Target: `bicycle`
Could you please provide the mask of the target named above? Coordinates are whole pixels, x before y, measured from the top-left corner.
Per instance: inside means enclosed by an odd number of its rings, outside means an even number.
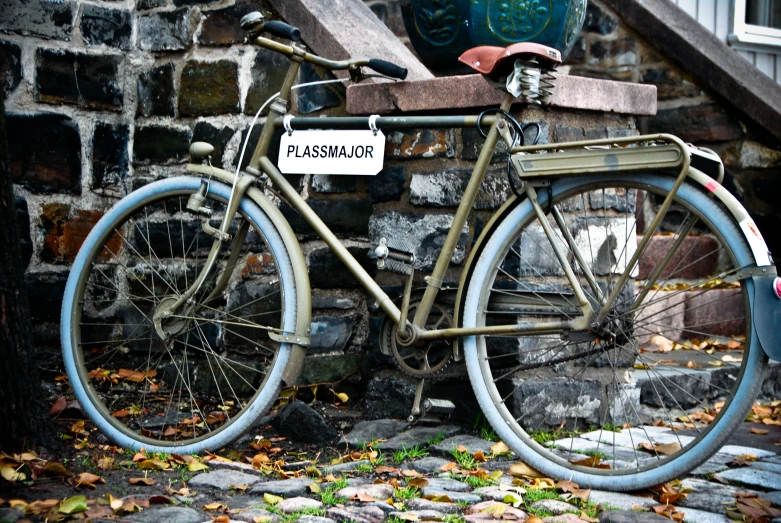
[[[500,107],[474,116],[451,116],[290,118],[286,106],[301,62],[347,71],[354,82],[370,76],[362,67],[402,80],[406,70],[385,61],[360,59],[333,61],[312,54],[296,44],[300,31],[254,12],[241,20],[253,42],[291,58],[289,70],[271,108],[247,169],[234,174],[210,165],[210,144],[193,143],[188,175],[153,182],[127,195],[98,222],[80,250],[67,283],[62,314],[64,360],[76,396],[94,424],[119,445],[153,451],[195,452],[220,448],[246,431],[273,404],[282,384],[294,382],[310,340],[311,299],[306,262],[295,234],[272,199],[284,200],[302,216],[348,268],[387,316],[381,344],[405,372],[423,379],[439,372],[452,358],[465,361],[480,407],[500,438],[530,466],[551,477],[570,479],[583,486],[624,491],[661,484],[705,462],[742,422],[759,391],[769,355],[779,358],[778,281],[764,241],[743,207],[720,184],[724,171],[718,155],[666,134],[541,145],[523,143],[526,129],[508,112],[517,95],[538,103],[550,95],[558,51],[533,44],[470,50],[461,58],[500,88],[510,87]],[[379,268],[406,275],[402,303],[396,304],[359,264],[267,157],[274,131],[284,128],[287,134],[314,129],[382,131],[425,127],[477,127],[486,140],[423,294],[414,289],[415,249],[401,238],[383,238],[375,250]],[[510,146],[507,174],[513,193],[475,239],[456,288],[443,285],[444,275],[499,140]],[[290,42],[284,44],[262,36],[265,31]],[[688,428],[693,435],[683,435],[669,427]],[[443,295],[455,302],[452,315]]]

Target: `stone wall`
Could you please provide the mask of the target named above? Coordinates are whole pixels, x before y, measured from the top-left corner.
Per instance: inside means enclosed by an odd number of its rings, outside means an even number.
[[[90,1],[0,0],[0,84],[8,93],[7,106],[13,170],[26,255],[28,289],[42,367],[60,373],[58,318],[67,272],[85,236],[107,208],[124,195],[152,179],[182,174],[190,141],[203,140],[216,146],[214,162],[233,170],[253,113],[277,90],[287,66],[282,57],[243,43],[237,20],[259,4],[235,0],[140,0]],[[476,130],[451,129],[388,133],[385,169],[376,177],[303,176],[295,181],[313,208],[372,273],[377,272],[368,256],[371,244],[388,231],[408,231],[418,248],[419,269],[431,269],[483,141]],[[334,381],[357,372],[353,385],[363,388],[369,377],[393,364],[376,349],[380,319],[375,307],[335,257],[292,209],[282,208],[301,239],[310,269],[313,292],[313,345],[300,379],[302,383]],[[633,116],[559,110],[528,110],[522,119],[541,122],[542,142],[580,138],[623,136],[637,132]],[[474,213],[463,232],[448,279],[455,283],[471,240],[510,191],[503,173],[506,151],[498,151]],[[343,87],[320,86],[297,91],[294,109],[298,115],[345,114]],[[403,30],[396,3],[368,2],[395,31]],[[402,390],[390,369],[374,381],[367,396],[387,397],[388,389]],[[394,274],[380,273],[377,280],[398,296],[403,281]],[[323,79],[325,72],[304,65],[299,81]]]

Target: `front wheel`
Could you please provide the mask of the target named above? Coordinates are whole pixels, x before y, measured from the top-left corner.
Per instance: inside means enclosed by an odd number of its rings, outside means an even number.
[[[181,176],[152,183],[126,196],[100,220],[88,236],[75,261],[67,283],[63,305],[61,329],[65,364],[76,397],[96,426],[120,446],[151,451],[191,453],[220,448],[243,433],[275,401],[292,347],[274,342],[268,335],[268,327],[295,332],[296,296],[293,270],[283,240],[266,214],[250,200],[244,198],[231,224],[232,241],[223,243],[214,270],[191,299],[177,308],[172,307],[199,275],[215,239],[203,229],[203,216],[187,209],[188,198],[199,189],[201,179]],[[217,228],[223,218],[231,188],[211,181],[205,203],[212,211],[207,224]]]
[[[754,260],[734,220],[706,193],[686,183],[678,191],[675,201],[619,296],[604,325],[593,332],[567,332],[526,336],[466,336],[464,348],[470,379],[480,405],[495,431],[528,465],[553,478],[571,479],[583,487],[630,491],[662,484],[691,470],[716,452],[744,419],[760,387],[767,360],[753,332],[749,282],[725,283],[723,279]],[[657,175],[610,175],[558,180],[538,193],[542,209],[558,208],[580,256],[575,254],[549,213],[549,221],[589,301],[596,311],[615,285],[675,180]],[[521,201],[497,227],[478,258],[464,304],[463,327],[572,320],[583,314],[529,201]],[[594,274],[590,286],[585,274]]]

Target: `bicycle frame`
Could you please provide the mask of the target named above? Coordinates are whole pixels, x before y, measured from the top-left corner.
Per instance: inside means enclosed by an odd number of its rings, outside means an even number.
[[[432,274],[425,278],[427,286],[412,322],[400,326],[399,333],[407,332],[407,342],[488,334],[535,335],[598,328],[605,318],[666,214],[678,189],[688,175],[715,192],[708,184],[714,183],[732,199],[727,205],[736,217],[743,208],[713,179],[691,166],[691,149],[679,139],[671,135],[657,135],[511,148],[512,161],[524,183],[523,189],[572,287],[583,315],[575,320],[534,323],[521,323],[473,328],[456,327],[428,331],[423,328],[438,294],[462,229],[471,210],[500,137],[510,144],[508,126],[501,116],[486,116],[482,120],[490,129],[450,228]],[[556,176],[638,170],[679,170],[674,185],[609,296],[602,296],[594,277],[587,269],[583,276],[601,303],[599,310],[593,310],[565,254],[553,239],[555,233],[538,201],[535,185]],[[291,63],[278,96],[273,103],[245,174],[238,176],[209,166],[189,165],[190,170],[215,177],[234,186],[220,231],[227,233],[238,203],[259,176],[265,174],[282,197],[301,215],[376,301],[381,309],[398,325],[406,321],[411,279],[407,286],[401,310],[364,269],[268,158],[267,154],[275,132],[282,127],[282,120],[287,111],[291,91],[302,60],[346,70],[350,62],[332,62],[306,53],[295,46],[287,46],[259,37],[258,44],[287,55]],[[377,117],[375,124],[381,130],[476,127],[477,116],[403,117]],[[369,117],[339,117],[315,118],[299,117],[289,121],[290,129],[369,129]],[[585,266],[558,210],[553,206],[552,215],[565,240],[581,267]],[[270,329],[269,335],[280,341],[293,341],[291,334],[303,345],[309,344],[303,333],[281,333]],[[723,167],[715,154],[706,151],[697,154],[719,162],[718,182],[723,175]],[[508,112],[513,101],[512,95],[506,94],[499,107]],[[464,270],[466,276],[474,254],[490,226],[476,244]],[[222,242],[218,238],[213,249],[215,256]],[[513,197],[497,214],[516,202]],[[458,295],[463,293],[463,278]],[[306,271],[306,265],[295,269]],[[652,142],[654,147],[642,147]]]

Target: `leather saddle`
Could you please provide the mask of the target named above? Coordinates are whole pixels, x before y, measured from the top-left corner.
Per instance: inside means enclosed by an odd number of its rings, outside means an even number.
[[[485,75],[491,76],[503,73],[512,68],[516,58],[536,59],[543,69],[552,69],[562,61],[561,53],[556,49],[532,42],[519,42],[505,48],[493,46],[479,46],[466,51],[459,58],[460,62]]]

